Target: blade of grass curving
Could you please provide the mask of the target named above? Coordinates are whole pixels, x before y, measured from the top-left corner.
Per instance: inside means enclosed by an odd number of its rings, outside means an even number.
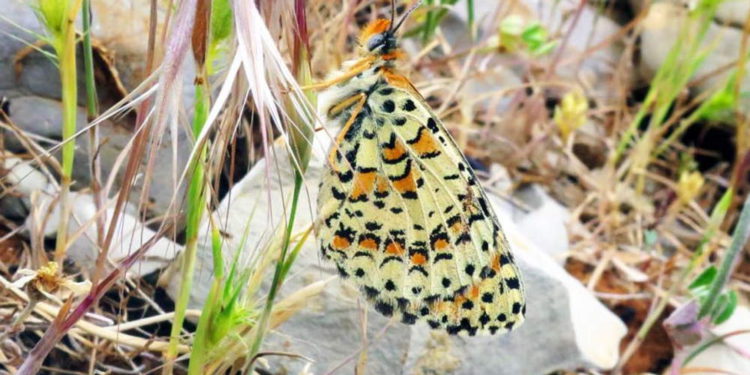
[[[62,165],[60,191],[60,213],[54,257],[55,261],[62,266],[68,243],[67,239],[68,223],[70,212],[70,203],[68,197],[72,180],[72,175],[75,152],[75,143],[72,137],[76,132],[77,94],[76,35],[75,20],[82,5],[82,0],[75,0],[60,2],[52,2],[48,0],[40,0],[38,11],[45,26],[51,35],[51,43],[58,58],[58,67],[61,81],[63,116],[62,135],[64,142],[62,149]]]

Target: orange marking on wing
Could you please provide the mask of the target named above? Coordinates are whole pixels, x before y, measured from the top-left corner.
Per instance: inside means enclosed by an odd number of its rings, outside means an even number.
[[[401,193],[410,192],[415,192],[417,188],[416,183],[416,178],[414,169],[412,168],[409,173],[409,174],[399,180],[393,181],[393,185],[396,190]]]
[[[433,245],[433,247],[437,250],[443,250],[449,247],[449,242],[444,239],[441,238],[441,239],[436,240]]]
[[[400,256],[404,254],[404,248],[397,242],[393,241],[388,244],[386,248],[386,253],[394,255]]]
[[[378,176],[377,179],[377,183],[376,181],[377,188],[376,188],[378,193],[383,193],[388,191],[389,189],[388,180],[382,176]]]
[[[376,19],[371,22],[366,26],[362,30],[359,37],[359,43],[365,45],[371,36],[382,33],[388,30],[390,26],[390,21],[386,19]]]
[[[460,221],[456,221],[450,228],[455,234],[459,234],[464,232],[465,227],[464,223]]]
[[[476,285],[472,285],[469,291],[469,295],[470,299],[474,300],[478,298],[480,290],[480,288]]]
[[[332,242],[332,246],[336,249],[338,250],[342,250],[347,248],[351,245],[350,241],[346,238],[341,236],[335,235]]]
[[[403,146],[401,142],[397,141],[393,148],[383,148],[383,156],[386,161],[394,161],[400,159],[407,151]]]
[[[427,261],[426,257],[420,253],[414,253],[411,257],[411,262],[416,265],[422,265],[426,263]]]
[[[423,97],[417,90],[411,82],[407,77],[390,69],[384,68],[382,71],[383,76],[387,83],[391,85],[408,91],[412,94],[424,101]]]
[[[367,239],[364,239],[359,242],[359,246],[365,249],[375,251],[373,250],[377,250],[378,245],[376,241],[374,239],[370,238],[365,238]]]
[[[495,271],[498,272],[500,271],[500,257],[497,255],[493,255],[490,261],[491,268]]]
[[[365,196],[370,194],[373,190],[375,185],[376,173],[374,172],[366,172],[364,173],[356,172],[352,187],[352,192],[350,196],[352,199],[356,199],[364,195]]]
[[[438,150],[438,149],[433,137],[429,134],[426,128],[421,128],[418,133],[418,137],[417,142],[411,145],[412,149],[420,155],[432,153]]]

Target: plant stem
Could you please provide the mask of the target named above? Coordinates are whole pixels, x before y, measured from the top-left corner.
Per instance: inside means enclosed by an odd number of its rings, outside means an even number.
[[[90,31],[92,14],[91,9],[91,0],[83,0],[82,7],[83,42],[83,53],[85,73],[85,78],[87,105],[87,114],[90,120],[98,116],[98,100],[94,74],[93,51],[91,35]],[[93,129],[97,129],[95,126]]]
[[[163,373],[167,374],[171,373],[173,362],[178,352],[179,337],[190,298],[197,254],[197,247],[199,238],[198,233],[206,202],[205,195],[206,177],[205,173],[206,153],[206,146],[196,144],[195,147],[201,147],[198,159],[194,162],[193,170],[190,180],[187,197],[186,220],[186,243],[182,258],[182,262],[180,286],[180,291],[175,304],[175,314],[171,329],[169,345],[165,357],[166,364]],[[193,122],[193,134],[195,141],[202,130],[208,115],[210,104],[210,95],[203,73],[199,73],[199,77],[196,81],[195,92],[195,112]],[[205,68],[199,68],[205,73]]]
[[[750,235],[750,195],[746,199],[729,248],[723,259],[722,263],[712,284],[707,299],[702,305],[698,315],[699,319],[709,315],[713,310],[723,288],[729,280],[731,272],[738,260],[742,250],[747,242]]]
[[[83,36],[83,52],[87,106],[87,120],[91,121],[98,116],[99,109],[95,78],[93,55],[93,49],[91,35],[91,0],[83,0],[82,12]],[[99,179],[101,171],[99,160],[96,156],[99,142],[99,134],[98,127],[95,126],[90,128],[88,132],[89,138],[89,158],[91,173],[91,188],[94,201],[97,212],[102,212],[103,201]],[[91,281],[95,283],[99,278],[104,268],[107,253],[103,247],[105,225],[106,221],[104,215],[97,215],[96,220],[96,244],[99,249],[99,253],[97,257],[96,264],[91,277]]]
[[[254,358],[258,353],[268,326],[270,315],[272,311],[275,298],[283,282],[284,267],[286,263],[286,257],[289,247],[297,210],[298,201],[303,181],[303,177],[299,170],[295,170],[295,175],[294,188],[289,216],[282,246],[281,253],[277,261],[273,279],[263,312],[257,326],[257,335],[248,354],[248,358]]]
[[[73,137],[76,131],[77,99],[77,77],[76,62],[75,19],[81,6],[82,0],[77,0],[67,9],[65,26],[63,32],[54,44],[58,58],[62,90],[63,117],[62,136],[63,140],[62,151],[62,164],[61,187],[59,204],[59,224],[57,234],[55,254],[55,261],[62,265],[67,247],[68,225],[71,207],[68,198],[71,182],[75,151],[75,141]]]

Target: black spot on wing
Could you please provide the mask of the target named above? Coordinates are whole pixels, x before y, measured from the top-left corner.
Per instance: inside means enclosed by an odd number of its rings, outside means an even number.
[[[417,316],[413,314],[405,312],[402,315],[402,322],[406,324],[414,324],[417,320]]]
[[[340,265],[338,264],[336,264],[337,270],[342,278],[348,278],[349,276],[348,272]]]
[[[433,118],[429,118],[426,125],[429,130],[434,133],[440,132],[436,122]]]
[[[434,259],[434,263],[436,263],[440,261],[441,260],[451,260],[453,259],[453,255],[449,253],[441,252],[437,254]]]
[[[334,186],[332,187],[331,188],[331,192],[334,199],[341,201],[345,199],[346,198],[346,194],[340,191]]]
[[[517,302],[515,302],[512,306],[512,313],[515,314],[519,314],[521,311],[521,304]]]
[[[392,113],[395,109],[395,104],[392,100],[388,99],[389,100],[385,100],[381,106],[381,108],[384,112],[388,113]]]
[[[372,299],[373,299],[379,295],[380,293],[376,288],[368,286],[363,286],[362,290],[367,298]]]
[[[389,278],[384,285],[384,288],[389,291],[393,291],[397,288],[396,287],[395,283],[391,280]]]
[[[402,109],[405,111],[410,112],[416,109],[416,107],[413,101],[414,100],[408,99],[402,104]]]
[[[514,277],[513,277],[505,280],[506,285],[510,288],[513,289],[520,289],[520,282],[518,278]]]
[[[393,315],[393,306],[390,304],[386,302],[382,301],[378,301],[374,306],[376,310],[377,311],[386,316],[389,317]]]
[[[351,170],[347,170],[343,172],[338,172],[337,175],[340,182],[345,183],[346,183],[352,180],[353,176],[353,172]]]
[[[376,231],[382,228],[382,224],[378,223],[379,222],[370,221],[365,224],[365,228],[370,231]]]
[[[395,132],[391,132],[389,138],[387,142],[385,142],[381,143],[381,147],[384,148],[388,148],[390,149],[395,148],[397,138]]]

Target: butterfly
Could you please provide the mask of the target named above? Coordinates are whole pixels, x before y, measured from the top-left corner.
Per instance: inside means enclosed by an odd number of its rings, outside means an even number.
[[[318,109],[329,127],[342,127],[330,148],[317,202],[319,219],[317,237],[323,255],[334,262],[341,276],[353,281],[380,314],[395,317],[408,325],[424,320],[433,328],[460,335],[493,334],[509,331],[523,322],[526,308],[523,285],[519,271],[513,260],[508,242],[473,170],[441,122],[412,83],[397,68],[397,62],[406,55],[399,48],[395,34],[409,14],[418,7],[418,2],[394,25],[393,19],[377,19],[363,28],[360,35],[361,58],[343,64],[345,68],[332,79],[315,86],[326,89],[319,94]]]

